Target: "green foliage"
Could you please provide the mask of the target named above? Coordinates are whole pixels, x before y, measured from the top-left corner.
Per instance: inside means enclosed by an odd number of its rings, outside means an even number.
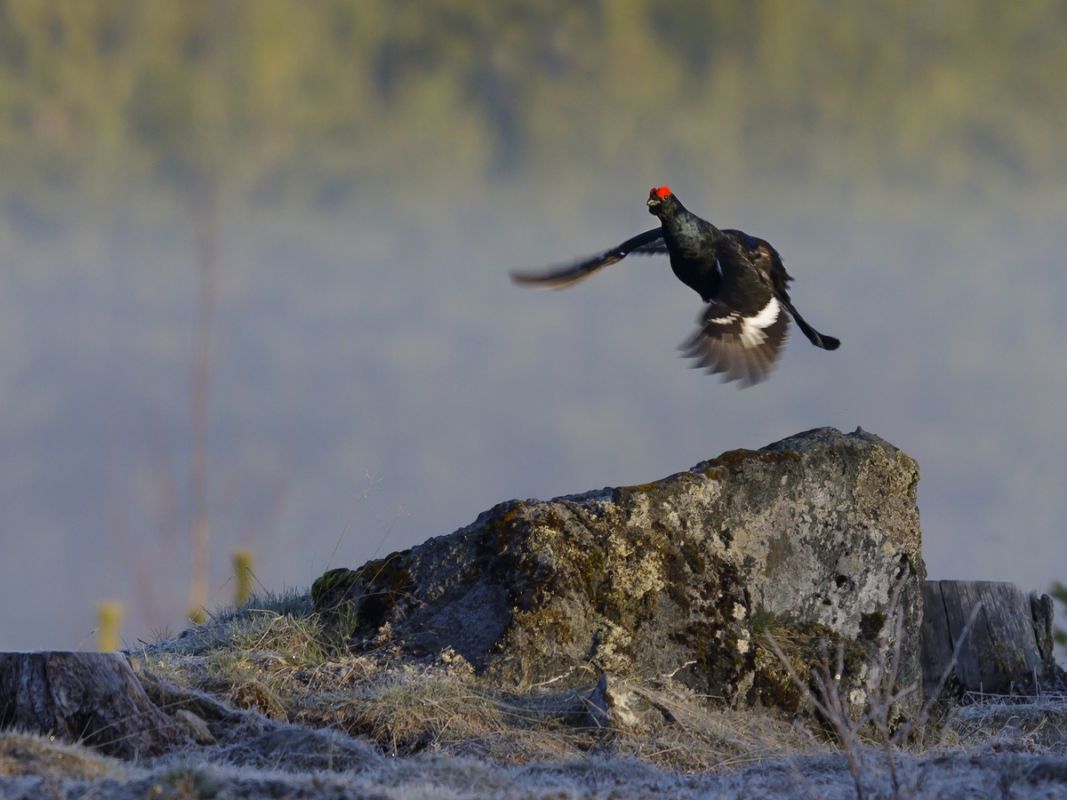
[[[327,0],[312,5],[274,0],[168,2],[11,0],[0,4],[0,128],[3,201],[24,223],[45,225],[61,198],[100,199],[99,194],[165,186],[178,194],[216,188],[246,202],[328,209],[401,193],[389,175],[399,164],[419,175],[422,185],[474,188],[489,178],[582,183],[625,161],[638,171],[670,172],[673,165],[704,181],[829,176],[845,191],[903,181],[983,192],[975,177],[991,167],[1008,185],[1059,184],[1067,170],[1060,134],[1067,126],[1062,77],[1067,70],[1067,10],[1053,0],[1006,5],[990,1],[941,3],[919,14],[906,2],[797,4],[771,0],[740,4],[638,0],[581,4],[536,0],[491,5],[467,1]]]

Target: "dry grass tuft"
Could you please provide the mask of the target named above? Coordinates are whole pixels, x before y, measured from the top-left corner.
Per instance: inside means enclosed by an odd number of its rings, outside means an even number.
[[[840,655],[829,651],[821,673],[807,679],[785,658],[781,670],[805,702],[820,709],[825,725],[812,728],[810,716],[788,719],[765,709],[724,710],[667,676],[622,680],[607,675],[581,692],[564,691],[551,681],[527,693],[508,692],[480,677],[455,652],[419,662],[402,656],[385,640],[377,652],[358,656],[348,654],[343,629],[314,615],[305,599],[289,595],[226,612],[178,638],[148,647],[133,660],[149,694],[167,713],[187,712],[210,730],[203,744],[131,767],[83,749],[16,734],[0,735],[0,796],[7,776],[44,776],[28,798],[81,797],[87,780],[103,779],[91,790],[118,800],[212,797],[255,798],[266,796],[419,798],[483,796],[546,799],[572,796],[890,798],[917,796],[994,796],[1008,786],[1012,797],[1038,797],[1047,783],[1067,780],[1067,708],[1062,697],[997,699],[963,708],[952,706],[946,720],[930,726],[927,708],[919,719],[898,721],[890,712],[902,689],[895,686],[894,636],[886,638],[876,681],[867,687],[868,708],[858,716],[842,695]]]
[[[93,750],[65,744],[40,736],[7,731],[0,734],[0,777],[39,776],[51,780],[92,780],[107,777],[120,777],[129,772],[122,762],[97,754]]]
[[[897,687],[899,623],[890,613],[878,665],[867,688],[867,708],[858,716],[843,694],[841,654],[827,651],[822,671],[808,679],[780,652],[782,671],[804,704],[817,710],[825,725],[812,727],[810,717],[787,718],[766,709],[731,710],[717,707],[669,677],[622,681],[608,676],[581,692],[557,690],[551,682],[526,693],[507,692],[480,677],[454,652],[435,660],[411,661],[384,640],[377,652],[356,656],[347,652],[344,622],[322,619],[300,598],[288,597],[222,614],[179,639],[147,648],[141,656],[143,670],[191,690],[207,692],[227,704],[252,709],[274,720],[295,723],[297,728],[262,722],[224,736],[210,757],[225,763],[286,770],[350,770],[369,776],[394,764],[427,771],[430,764],[480,764],[497,779],[507,770],[537,769],[537,765],[581,765],[594,761],[636,765],[681,779],[768,782],[816,798],[833,784],[835,796],[903,798],[929,789],[932,771],[961,769],[971,754],[1022,750],[1028,757],[1067,752],[1067,715],[1061,700],[1032,708],[1022,704],[957,709],[940,720],[941,706],[929,702],[915,719],[899,720],[893,711],[902,696],[918,687]],[[417,757],[380,760],[382,755]]]
[[[476,676],[463,658],[451,652],[439,661],[414,664],[387,651],[361,656],[347,654],[341,626],[323,620],[296,597],[252,604],[226,613],[177,640],[146,649],[141,656],[144,670],[187,688],[208,692],[230,705],[256,710],[270,718],[316,728],[329,728],[372,742],[383,754],[408,755],[425,752],[484,758],[504,765],[577,758],[592,753],[632,757],[658,767],[694,772],[750,765],[786,753],[827,752],[804,726],[762,713],[710,708],[705,699],[669,679],[610,684],[613,696],[641,711],[624,725],[598,711],[588,692],[552,691],[551,685],[525,694],[507,692]]]
[[[946,743],[968,750],[991,747],[1038,754],[1067,754],[1067,697],[1060,694],[1032,697],[1018,697],[987,695],[971,698],[977,701],[954,710],[946,726]]]

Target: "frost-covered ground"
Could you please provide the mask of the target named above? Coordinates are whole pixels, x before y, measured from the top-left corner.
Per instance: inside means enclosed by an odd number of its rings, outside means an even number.
[[[132,763],[111,759],[87,748],[9,731],[0,735],[0,799],[73,798],[470,798],[889,798],[1067,798],[1067,699],[1057,696],[940,706],[906,746],[890,748],[863,741],[846,754],[811,718],[789,718],[763,710],[715,708],[669,678],[648,684],[618,683],[616,689],[656,710],[639,725],[590,715],[586,690],[560,690],[551,686],[524,693],[503,691],[480,680],[460,657],[416,664],[383,653],[351,656],[307,610],[305,598],[289,598],[266,610],[225,615],[183,636],[129,655],[149,697],[189,728],[190,742],[165,755]]]
[[[615,758],[599,755],[523,765],[503,765],[472,758],[429,754],[396,758],[378,755],[355,769],[342,757],[335,768],[285,769],[286,758],[280,756],[278,767],[252,767],[183,755],[154,766],[132,767],[40,740],[10,735],[0,741],[0,757],[7,758],[17,747],[37,752],[36,758],[5,764],[0,789],[1,798],[211,798],[487,798],[703,798],[856,798],[856,785],[842,755],[800,756],[708,773],[690,774],[657,768],[633,758]],[[986,748],[936,751],[919,756],[899,755],[899,796],[926,798],[1040,798],[1067,797],[1067,758],[1062,754],[1027,752],[1024,742],[1006,743]],[[884,769],[863,773],[863,789],[867,797],[895,797],[892,783]]]

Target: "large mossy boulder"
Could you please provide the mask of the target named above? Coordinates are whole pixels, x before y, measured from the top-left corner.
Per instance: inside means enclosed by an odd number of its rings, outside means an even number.
[[[482,514],[470,526],[352,570],[332,570],[317,581],[312,592],[318,610],[348,621],[356,648],[378,647],[387,640],[415,658],[457,652],[479,672],[512,687],[589,683],[600,670],[645,680],[670,675],[699,692],[731,705],[758,703],[796,709],[804,694],[766,644],[769,633],[804,681],[824,652],[844,649],[843,690],[853,705],[863,705],[865,689],[881,668],[879,654],[898,627],[887,623],[894,586],[900,584],[897,612],[902,623],[898,687],[920,684],[919,650],[924,569],[916,504],[917,465],[907,454],[861,429],[848,435],[826,427],[800,434],[757,451],[736,450],[656,482],[557,498],[505,502]],[[913,692],[901,710],[921,700],[921,692]]]

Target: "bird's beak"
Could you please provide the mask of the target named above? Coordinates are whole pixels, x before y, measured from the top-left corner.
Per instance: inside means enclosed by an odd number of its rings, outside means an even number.
[[[647,202],[647,206],[651,207],[660,204],[660,199],[653,195],[654,196],[650,196]]]

